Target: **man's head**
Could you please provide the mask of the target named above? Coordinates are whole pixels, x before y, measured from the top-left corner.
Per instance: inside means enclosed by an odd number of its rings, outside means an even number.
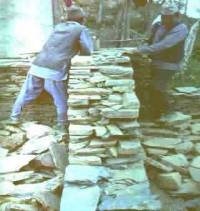
[[[170,28],[174,26],[174,25],[178,20],[180,15],[179,10],[177,6],[173,4],[168,4],[170,5],[164,5],[161,10],[161,19],[162,23],[166,28]]]
[[[72,5],[74,6],[69,7],[67,10],[67,17],[68,21],[75,21],[81,23],[83,22],[85,17],[86,17],[85,13],[82,8]]]

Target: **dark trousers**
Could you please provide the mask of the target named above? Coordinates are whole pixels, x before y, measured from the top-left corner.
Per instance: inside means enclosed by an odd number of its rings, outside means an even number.
[[[170,107],[168,99],[168,94],[169,84],[173,77],[175,73],[175,71],[173,70],[166,70],[154,68],[152,68],[151,71],[151,78],[149,90],[150,92],[150,96],[149,101],[150,99],[150,104],[151,110],[153,117],[160,117],[160,115],[170,112]]]

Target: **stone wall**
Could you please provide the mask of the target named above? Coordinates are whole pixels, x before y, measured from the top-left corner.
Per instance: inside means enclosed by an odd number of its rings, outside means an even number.
[[[26,77],[26,76],[29,66],[25,66],[23,67],[11,67],[5,68],[7,67],[0,68],[0,93],[1,91],[0,98],[0,109],[1,113],[0,120],[3,120],[8,119],[11,112],[12,106],[16,98],[20,91],[22,85]],[[51,97],[45,92],[43,92],[39,98],[30,104],[25,107],[23,111],[22,116],[23,121],[39,121],[39,122],[51,125],[54,124],[55,114],[55,110]]]
[[[164,116],[158,121],[153,122],[151,119],[151,114],[149,104],[151,97],[148,93],[150,78],[150,73],[149,69],[139,66],[133,62],[133,66],[137,67],[135,76],[136,82],[136,90],[140,100],[141,105],[140,116],[141,119],[149,120],[151,121],[141,121],[141,129],[143,136],[142,144],[147,154],[147,158],[146,161],[148,174],[153,181],[175,199],[179,199],[178,207],[182,210],[199,210],[199,204],[198,202],[200,193],[199,189],[200,179],[200,169],[199,164],[200,154],[199,150],[200,140],[199,136],[200,118],[199,114],[200,96],[200,89],[196,87],[178,87],[173,90],[170,90],[169,95],[169,99],[173,112],[169,115]]]
[[[115,49],[100,52],[92,58],[88,57],[84,57],[75,59],[70,73],[68,94],[69,110],[68,114],[70,123],[69,130],[69,164],[66,168],[63,193],[61,203],[61,211],[68,210],[85,210],[89,211],[102,210],[158,210],[160,207],[160,203],[150,191],[150,186],[144,165],[145,153],[141,144],[140,139],[139,125],[137,121],[140,105],[134,91],[133,69],[131,67],[128,57],[122,57],[120,50]],[[79,203],[75,203],[78,199]]]

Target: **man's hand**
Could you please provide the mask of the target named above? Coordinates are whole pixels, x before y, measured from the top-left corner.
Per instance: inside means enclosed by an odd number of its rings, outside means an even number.
[[[136,47],[132,48],[126,50],[122,52],[122,55],[127,56],[135,55],[136,54],[141,54],[138,48]]]

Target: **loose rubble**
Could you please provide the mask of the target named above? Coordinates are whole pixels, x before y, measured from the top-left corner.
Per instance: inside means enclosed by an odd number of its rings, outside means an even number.
[[[10,137],[4,136],[10,143],[1,147],[0,174],[0,210],[3,211],[13,210],[28,211],[33,211],[48,210],[55,211],[59,210],[61,193],[63,185],[63,169],[67,164],[67,150],[66,145],[62,139],[55,135],[53,130],[49,127],[32,122],[23,124],[19,127],[7,125],[2,129],[11,135]],[[13,137],[18,137],[20,142],[21,138],[20,133],[23,134],[23,142],[16,146],[17,138],[14,143],[8,138]],[[62,148],[62,157],[54,153],[60,148]]]

